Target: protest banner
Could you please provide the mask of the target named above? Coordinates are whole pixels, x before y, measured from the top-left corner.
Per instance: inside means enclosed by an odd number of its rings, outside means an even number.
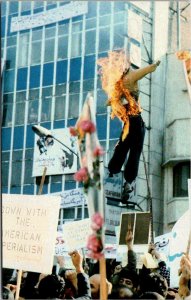
[[[91,222],[89,218],[78,221],[70,222],[63,224],[63,237],[66,247],[67,251],[73,251],[73,250],[82,248],[86,247],[87,243],[88,236],[92,233],[92,230],[90,226],[91,224]]]
[[[67,190],[62,192],[54,193],[52,194],[55,195],[60,195],[61,199],[60,209],[61,208],[67,208],[79,206],[85,205],[87,204],[87,200],[84,194],[83,188],[77,188],[75,189]]]
[[[170,232],[156,237],[155,236],[154,241],[156,250],[160,253],[161,257],[161,258],[165,260],[168,266],[168,259],[170,248],[169,248],[171,236],[173,234]]]
[[[105,234],[108,235],[115,235],[115,227],[120,225],[120,223],[121,213],[122,213],[126,212],[126,208],[115,206],[110,205],[106,204],[105,207]]]
[[[50,141],[46,138],[35,135],[34,155],[33,162],[33,170],[32,175],[33,177],[42,175],[44,167],[47,167],[47,171],[46,174],[49,175],[67,174],[71,174],[77,171],[77,156],[73,153],[77,153],[77,148],[76,141],[75,137],[71,137],[68,128],[62,129],[55,129],[51,132],[55,139],[50,139]],[[70,148],[74,152],[72,152],[63,146],[65,145]],[[57,140],[60,140],[63,144],[62,146]]]
[[[170,251],[169,255],[170,273],[170,286],[173,287],[178,287],[179,283],[179,280],[178,271],[180,267],[180,261],[183,254],[187,252],[189,237],[190,237],[190,233],[191,225],[190,227],[191,213],[191,209],[188,209],[183,215],[175,224],[172,229],[172,235],[170,241]],[[189,252],[191,256],[191,251],[189,248]],[[190,244],[189,247],[190,249]]]
[[[42,273],[51,273],[53,264],[54,249],[57,232],[57,227],[60,203],[60,197],[39,195],[22,195],[2,194],[2,223],[3,235],[2,239],[3,259],[3,267]]]

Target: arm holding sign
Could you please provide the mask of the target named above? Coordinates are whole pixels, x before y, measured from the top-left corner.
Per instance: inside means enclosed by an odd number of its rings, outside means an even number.
[[[91,296],[91,291],[89,279],[88,275],[85,272],[83,268],[83,258],[78,251],[74,251],[69,253],[70,257],[71,255],[72,262],[76,270],[77,276],[77,280],[78,296],[79,297],[75,299],[81,300],[85,300],[92,299]]]

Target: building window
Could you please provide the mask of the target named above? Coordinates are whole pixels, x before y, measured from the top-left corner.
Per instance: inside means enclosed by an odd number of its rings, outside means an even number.
[[[187,162],[182,162],[177,164],[173,169],[173,197],[187,197],[188,195],[188,178],[190,178],[190,163],[189,161]]]
[[[73,118],[77,118],[79,115],[79,94],[70,94],[69,102],[69,106],[68,117],[69,119]]]
[[[44,60],[45,64],[47,62],[53,61],[54,59],[54,38],[50,38],[52,39],[47,39],[45,42],[45,51]]]
[[[55,120],[65,119],[65,96],[57,96],[59,97],[55,97]]]
[[[19,42],[19,52],[18,63],[18,67],[22,67],[27,66],[28,58],[29,39],[29,33],[24,34],[20,35]]]
[[[96,31],[94,30],[90,30],[92,31],[87,31],[86,34],[85,52],[86,55],[95,53],[96,36]]]
[[[11,69],[15,68],[16,51],[16,47],[8,47],[7,50],[6,65],[6,69]]]
[[[36,41],[32,43],[31,56],[31,65],[40,64],[41,58],[41,54],[40,56],[41,50],[41,41]]]
[[[3,126],[7,127],[12,126],[12,119],[13,103],[13,94],[11,93],[9,94],[4,94],[3,99],[3,111],[2,126]]]
[[[71,53],[71,57],[76,57],[81,55],[82,36],[82,34],[80,30],[81,30],[82,23],[73,23],[72,28],[73,32],[72,33],[72,40]]]
[[[61,36],[59,37],[58,38],[58,59],[63,59],[67,58],[68,54],[68,36]]]

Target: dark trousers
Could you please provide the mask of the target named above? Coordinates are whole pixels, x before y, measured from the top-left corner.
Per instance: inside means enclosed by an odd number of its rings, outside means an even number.
[[[145,131],[145,124],[142,119],[141,115],[138,116],[134,117],[130,117],[129,121],[130,119],[129,133],[124,141],[122,141],[122,133],[119,140],[116,146],[115,147],[113,156],[110,161],[108,165],[109,172],[112,174],[115,174],[120,172],[129,151],[129,154],[128,159],[125,166],[124,175],[124,177],[127,182],[132,183],[135,178],[137,177],[140,157],[142,150],[144,141]]]

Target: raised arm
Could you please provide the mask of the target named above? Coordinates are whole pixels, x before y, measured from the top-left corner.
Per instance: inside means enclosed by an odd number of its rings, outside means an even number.
[[[72,262],[76,270],[77,276],[77,280],[78,296],[79,297],[75,299],[81,300],[85,300],[92,299],[91,296],[91,291],[89,279],[88,275],[84,272],[83,265],[83,258],[78,251],[74,251],[69,253],[72,259]]]
[[[154,72],[159,65],[160,63],[160,61],[158,61],[154,64],[152,64],[140,69],[131,71],[124,76],[123,79],[124,83],[134,83],[141,79],[148,74]]]

